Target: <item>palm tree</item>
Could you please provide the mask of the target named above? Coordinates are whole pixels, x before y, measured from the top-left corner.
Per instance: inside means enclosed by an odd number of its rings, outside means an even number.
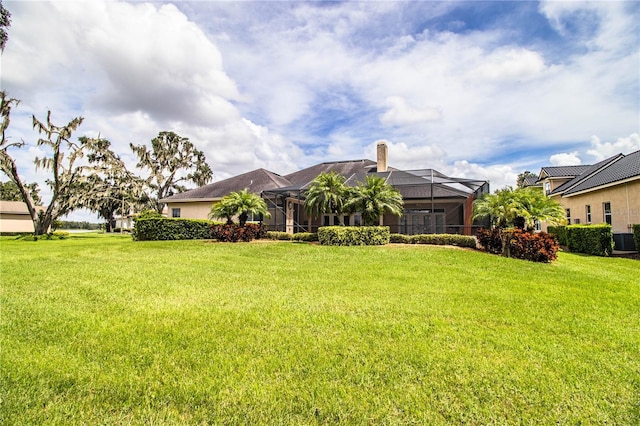
[[[213,206],[209,215],[210,218],[226,218],[228,224],[233,223],[232,217],[238,216],[239,226],[244,226],[250,214],[254,216],[259,215],[266,217],[270,217],[266,203],[258,194],[248,192],[248,188],[243,190],[232,192],[221,199],[221,201]]]
[[[348,200],[351,190],[345,184],[345,177],[334,172],[319,174],[311,183],[304,202],[304,208],[308,215],[312,217],[318,217],[324,214],[331,213],[336,214],[340,221],[340,225],[343,225],[342,220],[342,214],[346,211],[345,206]]]
[[[513,188],[507,187],[497,191],[493,194],[486,194],[481,198],[474,201],[474,210],[473,219],[480,219],[488,217],[490,219],[491,227],[503,228],[512,226],[517,217],[521,215],[522,208],[518,199],[514,195]]]
[[[525,221],[525,226],[532,229],[537,221],[544,221],[554,225],[560,225],[565,223],[566,219],[564,207],[558,202],[546,196],[543,192],[542,188],[532,187],[520,189],[515,191],[518,195],[523,209],[522,216]]]
[[[403,212],[403,199],[401,194],[393,187],[386,183],[385,179],[375,176],[366,176],[366,183],[360,183],[347,204],[347,207],[351,207],[356,211],[361,212],[363,221],[365,225],[374,225],[378,223],[381,216],[388,212],[397,216],[401,216]]]
[[[492,227],[504,228],[514,226],[520,222],[522,227],[532,228],[537,220],[558,224],[564,223],[565,215],[563,207],[556,201],[549,198],[538,188],[519,188],[514,190],[509,186],[492,194],[488,194],[474,202],[474,219],[489,217]]]

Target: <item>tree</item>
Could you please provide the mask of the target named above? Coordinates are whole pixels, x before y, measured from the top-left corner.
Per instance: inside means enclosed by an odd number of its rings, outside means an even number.
[[[76,117],[64,126],[56,126],[51,121],[51,111],[48,111],[46,122],[42,122],[32,115],[33,126],[41,136],[36,143],[39,148],[48,153],[42,158],[35,158],[36,170],[40,169],[48,171],[53,175],[46,181],[51,190],[51,198],[44,211],[37,211],[35,202],[27,185],[23,183],[14,160],[9,153],[9,149],[23,147],[26,142],[10,142],[6,134],[10,121],[11,108],[19,104],[17,99],[7,98],[5,92],[0,92],[0,113],[2,120],[0,127],[2,138],[0,145],[0,170],[4,173],[16,184],[33,222],[35,235],[42,235],[48,231],[53,221],[82,206],[87,200],[97,196],[98,190],[87,184],[90,176],[100,171],[109,169],[115,156],[101,139],[83,138],[77,143],[70,140],[73,133],[83,121],[83,117]],[[93,165],[79,164],[85,156],[96,159]]]
[[[518,174],[517,179],[517,188],[524,188],[525,186],[525,182],[527,178],[538,178],[538,175],[535,174],[527,170],[522,173]]]
[[[516,226],[522,228],[527,227],[532,228],[537,220],[543,220],[556,224],[564,222],[564,210],[558,202],[545,196],[541,189],[532,187],[514,189],[507,187],[492,194],[487,194],[474,202],[474,219],[490,217],[491,227],[503,228]]]
[[[400,217],[403,213],[403,200],[402,196],[397,189],[387,183],[383,178],[376,176],[366,176],[366,183],[360,183],[347,203],[347,207],[351,207],[356,211],[361,212],[364,225],[376,225],[382,216],[387,212]]]
[[[1,0],[0,2],[0,50],[3,51],[5,47],[8,40],[8,34],[7,29],[11,24],[11,15],[9,11],[3,7]]]
[[[165,204],[160,202],[161,199],[186,190],[180,182],[191,182],[199,186],[207,184],[212,178],[212,172],[206,161],[204,153],[196,149],[188,138],[182,137],[173,132],[163,131],[158,136],[151,140],[151,150],[145,145],[137,145],[130,144],[131,149],[137,156],[139,161],[137,167],[150,169],[150,174],[145,180],[146,185],[150,188],[155,197],[155,209],[161,213]]]
[[[249,215],[256,216],[270,217],[266,202],[257,194],[248,192],[248,188],[243,190],[232,192],[221,199],[221,201],[212,207],[209,217],[213,219],[216,218],[225,218],[229,224],[233,223],[232,217],[238,216],[239,223],[240,227],[245,225]]]
[[[331,213],[335,214],[340,222],[343,226],[342,217],[344,212],[347,211],[346,205],[351,195],[351,189],[346,186],[344,177],[334,172],[319,174],[311,183],[304,202],[304,207],[308,215],[312,217],[318,217],[324,214]]]
[[[89,176],[85,185],[93,190],[94,197],[85,199],[82,206],[96,213],[106,221],[106,231],[110,233],[116,222],[114,214],[118,213],[123,216],[133,209],[142,209],[148,207],[144,200],[149,200],[144,192],[144,182],[128,170],[120,157],[114,155],[110,160],[111,167]],[[90,155],[88,159],[89,164],[96,164],[106,159],[101,156]],[[108,147],[111,142],[102,138],[101,143]]]
[[[22,195],[18,187],[12,180],[5,182],[0,182],[0,199],[10,201],[23,201]],[[39,194],[39,188],[37,183],[33,183],[29,184],[25,184],[25,187],[29,192],[33,200],[36,205],[40,205],[42,202],[41,198]]]

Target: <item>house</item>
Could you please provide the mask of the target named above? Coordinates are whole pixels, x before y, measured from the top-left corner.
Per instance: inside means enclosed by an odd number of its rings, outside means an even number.
[[[26,204],[26,203],[19,201],[14,201],[0,200],[0,233],[34,233],[34,226]],[[44,207],[35,207],[39,210],[44,210]]]
[[[404,213],[401,217],[386,215],[380,223],[390,227],[392,233],[416,234],[427,233],[448,233],[473,234],[473,200],[489,192],[489,183],[483,180],[452,178],[432,169],[412,170],[399,170],[388,166],[388,148],[384,142],[377,142],[377,161],[364,159],[347,161],[325,162],[282,176],[264,169],[255,170],[160,200],[168,205],[169,217],[207,218],[212,205],[230,192],[244,189],[262,195],[272,216],[263,222],[271,229],[290,233],[303,232],[315,232],[321,226],[337,224],[341,221],[346,225],[360,225],[362,221],[359,213],[337,217],[333,214],[327,214],[320,218],[308,217],[303,207],[306,193],[314,179],[322,173],[334,172],[344,176],[346,185],[353,186],[366,180],[366,176],[371,175],[382,177],[402,194],[404,201]],[[249,218],[257,221],[262,218]]]
[[[640,150],[626,155],[618,154],[593,165],[551,167],[543,167],[538,178],[538,183],[542,184],[546,194],[559,202],[565,207],[568,224],[588,224],[607,223],[612,226],[616,248],[622,250],[633,250],[632,225],[640,223]],[[543,225],[543,231],[547,228]]]

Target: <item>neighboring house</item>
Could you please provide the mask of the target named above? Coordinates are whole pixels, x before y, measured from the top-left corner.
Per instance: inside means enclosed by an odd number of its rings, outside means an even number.
[[[546,194],[559,202],[565,207],[568,224],[590,224],[609,223],[612,227],[616,249],[633,250],[632,225],[640,223],[640,150],[626,155],[618,154],[593,165],[553,167],[543,167],[539,175],[538,182],[542,184]]]
[[[313,180],[322,173],[334,172],[344,176],[347,185],[352,186],[365,181],[368,174],[382,177],[402,194],[405,204],[403,217],[387,215],[380,222],[390,227],[393,233],[417,234],[424,233],[456,233],[473,234],[473,200],[490,191],[488,181],[448,177],[432,169],[414,170],[398,170],[387,166],[388,153],[386,143],[378,142],[377,162],[365,160],[326,162],[283,176],[263,169],[259,169],[159,200],[168,204],[169,217],[197,218],[202,219],[207,218],[212,205],[231,192],[245,189],[261,195],[266,202],[272,217],[263,221],[272,229],[291,233],[302,232],[315,232],[319,226],[338,224],[340,220],[331,213],[319,218],[309,218],[304,210],[305,194]],[[361,217],[358,213],[344,216],[341,220],[347,225],[361,225]],[[257,221],[262,218],[249,218]]]
[[[0,200],[0,233],[30,233],[34,232],[34,226],[26,204],[26,203],[19,201],[12,201]],[[35,208],[39,210],[44,210],[44,207],[39,206]]]

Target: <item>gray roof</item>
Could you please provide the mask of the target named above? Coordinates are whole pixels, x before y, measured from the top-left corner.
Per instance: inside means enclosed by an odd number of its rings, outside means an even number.
[[[623,156],[622,154],[617,154],[602,161],[593,165],[579,166],[584,168],[583,172],[579,175],[561,185],[553,190],[550,194],[561,194],[573,187],[594,173],[606,166],[610,163],[617,160]]]
[[[377,172],[377,163],[371,160],[364,159],[360,160],[329,162],[324,162],[284,176],[279,175],[263,169],[256,170],[221,181],[165,198],[161,202],[169,202],[199,200],[213,200],[221,198],[231,192],[247,188],[250,192],[259,193],[267,192],[272,193],[298,195],[303,193],[317,176],[323,173],[333,172],[345,176],[345,183],[350,186],[355,186],[360,182],[364,182],[367,175],[376,175],[382,177],[399,191],[405,199],[444,198],[466,198],[488,182],[481,180],[452,178],[432,169],[402,171],[391,167],[385,172]]]
[[[588,165],[577,165],[573,166],[549,166],[541,168],[540,178],[538,179],[542,179],[543,171],[549,178],[572,178],[583,174],[590,166]]]
[[[541,186],[541,185],[538,181],[538,177],[536,176],[530,175],[532,176],[526,176],[524,180],[524,186],[529,187],[533,186],[533,187],[537,186]]]
[[[223,197],[231,192],[247,189],[251,192],[259,194],[263,191],[290,185],[292,183],[284,177],[269,171],[261,168],[217,182],[212,183],[201,187],[170,196],[161,200],[163,202],[170,202],[192,200],[215,200]]]
[[[626,155],[620,154],[610,158],[608,162],[605,166],[593,171],[590,175],[585,174],[585,178],[564,192],[563,195],[569,195],[607,185],[617,182],[636,177],[640,177],[640,150]]]

